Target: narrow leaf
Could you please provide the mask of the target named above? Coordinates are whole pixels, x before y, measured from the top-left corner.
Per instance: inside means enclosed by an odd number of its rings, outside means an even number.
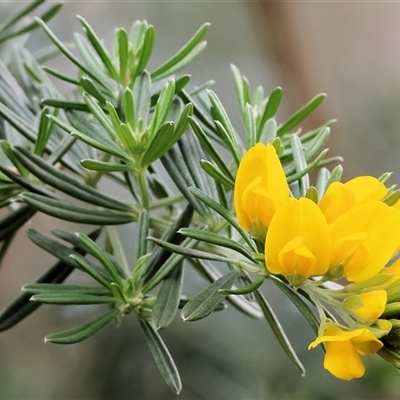
[[[148,237],[148,240],[162,247],[171,252],[181,255],[185,257],[197,258],[219,262],[231,262],[232,260],[226,257],[221,256],[214,254],[181,246],[169,243],[159,239],[152,237]]]
[[[308,305],[297,292],[292,289],[277,278],[271,275],[270,278],[276,285],[291,301],[297,308],[303,316],[313,331],[317,338],[318,337],[319,327],[320,323],[318,319],[315,314]]]
[[[214,310],[226,297],[219,292],[220,289],[229,289],[240,274],[237,270],[232,270],[217,280],[204,290],[198,294],[185,305],[181,311],[181,316],[184,321],[195,321],[204,318],[214,311]]]
[[[31,301],[33,301],[47,304],[68,305],[79,305],[102,304],[111,304],[116,302],[115,298],[111,296],[101,296],[86,294],[57,293],[44,293],[36,294],[31,297]]]
[[[278,136],[281,136],[294,128],[301,122],[319,106],[325,98],[327,94],[319,94],[313,98],[288,119],[288,120],[279,127],[277,132]]]
[[[244,231],[239,224],[237,220],[233,215],[232,212],[227,209],[209,197],[198,189],[193,187],[189,188],[189,189],[192,194],[220,215],[237,230],[250,247],[252,251],[257,252],[257,250],[254,243],[250,237],[247,232]]]
[[[201,26],[191,39],[187,42],[185,46],[180,49],[175,55],[168,60],[161,66],[154,71],[151,75],[153,80],[161,79],[165,76],[171,74],[171,70],[186,57],[192,52],[194,51],[206,33],[208,29],[210,24],[206,23]]]
[[[159,335],[153,328],[149,322],[140,319],[140,324],[144,334],[145,339],[147,343],[152,354],[156,364],[160,371],[165,381],[172,390],[177,394],[179,394],[182,388],[180,377],[178,371],[172,358],[167,348]]]
[[[305,370],[302,364],[298,358],[291,345],[278,320],[271,307],[265,298],[258,289],[254,293],[258,303],[263,311],[264,315],[272,330],[280,345],[288,357],[300,371],[303,376],[305,374]]]
[[[65,331],[48,335],[45,338],[45,342],[48,342],[58,344],[68,344],[77,343],[82,341],[88,338],[93,335],[102,328],[109,323],[120,314],[120,310],[118,308],[114,308],[91,321],[81,326]]]
[[[152,311],[151,323],[155,330],[166,328],[172,321],[178,309],[182,290],[183,280],[183,268],[182,265],[175,268],[170,275],[164,280],[158,293],[157,298]]]
[[[212,232],[199,229],[187,228],[181,228],[178,232],[187,237],[189,237],[208,243],[215,244],[213,245],[229,248],[238,252],[253,262],[254,260],[251,253],[246,248],[236,241],[232,239],[226,237]]]
[[[97,225],[122,224],[132,222],[136,219],[133,214],[119,212],[106,209],[96,208],[90,208],[78,205],[62,200],[56,200],[48,198],[44,196],[38,195],[31,193],[24,193],[19,196],[26,203],[38,210],[46,214],[65,220],[73,222],[92,224]]]
[[[241,287],[237,289],[220,289],[220,293],[224,295],[241,295],[248,294],[253,292],[261,286],[265,279],[266,278],[260,278],[260,279],[245,286]]]

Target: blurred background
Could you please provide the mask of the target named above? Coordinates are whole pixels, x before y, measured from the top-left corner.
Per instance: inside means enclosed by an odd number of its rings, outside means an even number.
[[[324,92],[329,95],[321,107],[303,125],[306,129],[315,128],[330,119],[337,118],[332,130],[329,156],[340,155],[344,157],[345,181],[356,175],[379,175],[388,171],[394,172],[391,184],[399,183],[400,179],[400,30],[400,2],[285,2],[225,1],[203,2],[187,0],[183,2],[166,1],[66,1],[63,10],[49,25],[62,41],[70,41],[74,31],[82,31],[75,15],[82,15],[110,48],[113,29],[120,26],[128,28],[135,19],[145,19],[156,27],[156,44],[152,66],[158,65],[179,49],[204,22],[211,22],[207,49],[190,68],[193,82],[199,84],[211,78],[216,81],[214,88],[238,131],[242,129],[230,68],[233,63],[247,76],[253,89],[261,84],[267,93],[279,85],[284,91],[283,105],[278,116],[280,122],[318,93]],[[321,350],[306,350],[314,335],[294,308],[275,287],[266,285],[264,290],[308,372],[302,378],[277,344],[266,322],[251,320],[231,308],[195,323],[184,323],[178,318],[162,335],[175,360],[183,381],[182,400],[201,399],[322,399],[397,399],[400,388],[399,373],[376,356],[366,359],[367,373],[362,379],[347,382],[339,381],[323,369],[323,354]],[[82,323],[99,310],[92,308],[57,307],[43,306],[35,314],[0,336],[0,399],[175,399],[161,378],[134,318],[127,317],[119,328],[109,326],[82,344],[63,346],[42,343],[44,336]],[[19,292],[21,286],[34,280],[52,264],[52,257],[38,249],[22,233],[8,255],[0,272],[0,308],[5,307]],[[33,51],[49,43],[43,33],[35,32],[26,44]],[[31,227],[48,232],[54,221],[41,215],[30,222]],[[186,280],[192,282],[190,295],[202,289],[206,283],[187,270]],[[75,71],[65,58],[60,57],[52,61],[51,66],[71,74]],[[0,2],[0,13],[17,9],[22,1]],[[132,226],[124,226],[121,231],[128,243],[132,238]],[[66,223],[62,228],[73,231],[83,228]]]

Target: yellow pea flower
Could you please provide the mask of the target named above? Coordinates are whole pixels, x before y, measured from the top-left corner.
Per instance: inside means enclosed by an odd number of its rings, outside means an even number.
[[[400,213],[397,209],[388,206],[384,203],[380,201],[370,201],[353,208],[343,215],[330,225],[329,230],[333,245],[332,261],[331,261],[333,268],[339,267],[343,268],[343,273],[349,281],[358,282],[367,280],[373,277],[382,270],[398,249],[400,237]]]
[[[384,345],[368,328],[362,328],[350,331],[343,330],[332,322],[327,324],[321,336],[319,337],[309,345],[309,349],[314,348],[321,343],[325,343],[326,351],[324,362],[324,367],[337,378],[347,380],[362,377],[365,371],[360,355],[367,355],[376,353]]]
[[[339,182],[333,182],[328,188],[321,200],[319,205],[327,220],[328,224],[330,224],[352,208],[368,201],[375,200],[381,200],[387,193],[387,189],[384,184],[374,177],[370,176],[359,176],[345,183]]]
[[[386,290],[378,289],[380,290],[373,290],[369,292],[353,295],[347,298],[343,303],[344,308],[360,319],[366,322],[372,323],[376,321],[384,312],[387,301],[388,296]]]
[[[294,286],[298,286],[306,280],[310,275],[323,275],[328,269],[330,264],[331,254],[331,242],[327,224],[322,212],[314,202],[307,198],[303,198],[297,199],[291,199],[277,210],[270,224],[267,234],[265,248],[267,270],[273,274],[284,274]]]
[[[245,154],[240,163],[237,173],[234,191],[234,202],[236,214],[240,225],[246,230],[251,231],[258,236],[264,239],[266,230],[277,208],[289,199],[289,189],[283,168],[275,149],[271,144],[265,145],[259,142]]]

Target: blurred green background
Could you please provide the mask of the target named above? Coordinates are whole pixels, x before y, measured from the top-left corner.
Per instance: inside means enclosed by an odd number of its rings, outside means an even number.
[[[378,175],[393,170],[392,184],[399,183],[400,103],[400,3],[318,2],[166,1],[144,1],[66,2],[61,14],[49,25],[62,40],[70,41],[74,31],[82,31],[75,15],[82,15],[109,47],[113,29],[120,26],[128,28],[135,19],[145,19],[156,27],[156,45],[151,67],[161,63],[182,46],[202,23],[211,22],[207,49],[189,69],[195,84],[213,78],[216,82],[213,88],[221,99],[238,131],[242,129],[229,64],[233,63],[247,76],[253,88],[261,84],[267,93],[277,86],[283,86],[284,100],[279,117],[281,121],[317,93],[326,92],[328,96],[322,107],[308,120],[306,128],[313,128],[331,118],[339,118],[333,129],[329,154],[344,156],[345,179],[362,174]],[[347,382],[339,381],[323,369],[323,352],[319,349],[308,352],[307,347],[314,336],[296,310],[274,286],[265,284],[264,292],[279,316],[286,331],[307,370],[306,377],[301,377],[277,344],[266,322],[251,320],[231,308],[194,323],[184,323],[178,318],[162,335],[175,360],[183,381],[182,400],[201,399],[283,399],[397,399],[400,388],[399,373],[376,356],[366,359],[367,373],[362,379]],[[127,316],[120,327],[109,326],[83,343],[67,346],[43,344],[44,335],[81,324],[98,311],[93,308],[55,307],[43,306],[34,315],[0,336],[0,399],[175,399],[161,378],[134,318]],[[30,243],[21,232],[6,258],[1,271],[0,309],[17,296],[22,285],[34,280],[51,265],[53,259]],[[186,274],[188,297],[205,287],[206,283],[188,269]],[[54,225],[53,219],[39,215],[29,225],[47,233]],[[34,51],[49,42],[43,33],[35,32],[26,45]],[[60,56],[48,64],[71,75],[75,69]],[[133,240],[133,226],[124,226],[121,231],[128,247]],[[3,12],[16,11],[22,2],[0,3]],[[64,223],[62,229],[79,230],[83,227]],[[77,273],[70,280],[83,279]]]

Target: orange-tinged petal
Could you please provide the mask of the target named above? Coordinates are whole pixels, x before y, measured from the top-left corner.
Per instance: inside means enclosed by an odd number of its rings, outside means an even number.
[[[234,196],[234,201],[236,213],[239,223],[245,230],[260,230],[260,227],[268,227],[269,223],[277,208],[289,199],[289,189],[283,168],[275,149],[271,144],[266,145],[258,143],[247,152],[242,159],[238,169],[235,183]]]
[[[321,275],[325,273],[329,267],[331,256],[331,243],[327,223],[320,209],[314,202],[307,198],[302,198],[298,199],[291,199],[284,205],[279,208],[272,219],[267,233],[265,250],[267,267],[270,272],[275,274],[296,275],[307,277],[311,275]]]

